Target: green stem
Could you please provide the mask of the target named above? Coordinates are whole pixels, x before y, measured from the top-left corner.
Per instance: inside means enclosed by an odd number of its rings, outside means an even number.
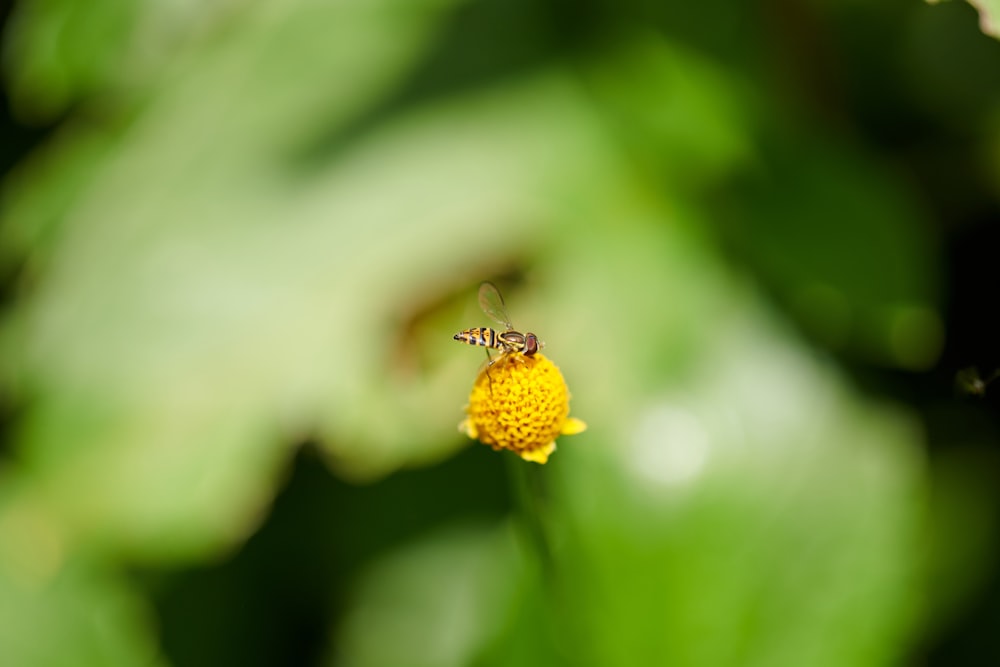
[[[545,528],[544,517],[546,500],[544,471],[541,465],[523,460],[513,455],[506,455],[515,505],[515,512],[519,523],[526,536],[526,541],[537,557],[544,579],[550,581],[554,566],[553,555]]]

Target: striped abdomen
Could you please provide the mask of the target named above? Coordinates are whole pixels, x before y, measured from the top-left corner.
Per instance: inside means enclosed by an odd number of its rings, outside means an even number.
[[[501,336],[496,330],[486,327],[480,327],[463,330],[453,336],[454,339],[471,345],[487,347],[503,351],[504,347],[501,341]]]

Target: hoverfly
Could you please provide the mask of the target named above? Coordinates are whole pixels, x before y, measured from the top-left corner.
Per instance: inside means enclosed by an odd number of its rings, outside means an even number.
[[[466,329],[454,335],[454,339],[472,345],[485,347],[489,366],[495,362],[488,352],[490,348],[497,350],[503,355],[518,352],[526,356],[533,356],[542,346],[535,334],[515,331],[506,310],[503,299],[497,287],[488,280],[479,285],[479,304],[484,313],[492,320],[504,326],[505,330],[501,332],[491,328],[483,327]]]

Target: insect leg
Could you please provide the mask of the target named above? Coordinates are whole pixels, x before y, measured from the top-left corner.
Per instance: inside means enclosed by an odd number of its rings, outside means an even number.
[[[492,395],[492,379],[489,372],[489,368],[492,366],[495,361],[491,356],[490,352],[488,347],[484,348],[488,359],[487,364],[485,368],[485,372],[487,376],[490,389],[491,397]]]

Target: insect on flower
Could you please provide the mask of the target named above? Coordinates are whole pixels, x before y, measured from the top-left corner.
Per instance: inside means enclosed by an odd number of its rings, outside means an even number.
[[[454,335],[454,339],[472,345],[485,347],[489,366],[495,362],[490,356],[489,349],[494,349],[504,354],[519,352],[528,357],[535,355],[542,345],[534,334],[515,331],[498,288],[492,282],[486,281],[479,286],[479,304],[484,313],[495,322],[504,326],[505,330],[501,332],[487,327],[472,328],[463,330]]]
[[[489,317],[506,328],[501,332],[488,328],[466,329],[455,335],[453,339],[485,348],[489,361],[476,378],[466,408],[466,417],[458,427],[463,433],[497,450],[509,449],[528,461],[545,463],[556,447],[555,441],[558,436],[579,433],[586,429],[586,423],[569,416],[569,392],[559,368],[539,352],[542,345],[534,334],[514,331],[498,289],[492,283],[484,282],[479,289],[479,305]],[[489,356],[490,348],[502,353],[495,359]]]

